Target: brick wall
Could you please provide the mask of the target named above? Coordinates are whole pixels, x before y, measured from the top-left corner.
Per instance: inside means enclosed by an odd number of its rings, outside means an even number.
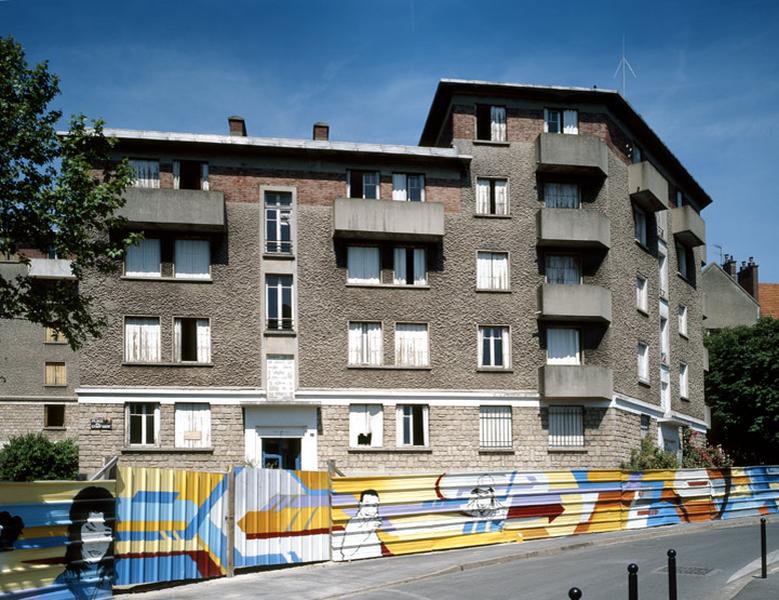
[[[65,425],[61,428],[44,428],[44,410],[45,402],[0,402],[0,446],[4,445],[10,438],[30,433],[42,433],[51,440],[57,441],[76,437],[77,433],[79,407],[75,402],[71,401],[65,404]]]

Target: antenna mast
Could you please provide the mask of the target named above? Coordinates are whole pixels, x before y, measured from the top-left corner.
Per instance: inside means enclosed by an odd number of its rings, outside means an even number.
[[[623,33],[622,44],[622,55],[613,77],[616,78],[620,71],[622,72],[622,92],[623,98],[626,98],[626,85],[627,79],[626,77],[628,69],[635,79],[637,76],[626,57],[625,52],[625,37]]]

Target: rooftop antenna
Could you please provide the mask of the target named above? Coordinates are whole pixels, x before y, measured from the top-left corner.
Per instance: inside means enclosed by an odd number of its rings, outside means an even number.
[[[625,55],[625,37],[623,33],[622,44],[622,55],[617,68],[613,77],[616,78],[621,69],[622,73],[622,92],[623,98],[626,98],[626,77],[628,69],[635,79],[637,76]]]
[[[713,244],[714,247],[718,249],[719,253],[719,264],[722,265],[723,263],[724,258],[723,253],[723,248],[721,245],[717,244]]]

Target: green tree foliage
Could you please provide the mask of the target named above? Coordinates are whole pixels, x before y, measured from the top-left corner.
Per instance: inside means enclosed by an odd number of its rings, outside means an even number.
[[[70,480],[75,479],[78,473],[78,446],[71,440],[52,442],[42,434],[32,433],[17,437],[12,437],[6,446],[0,449],[0,480],[13,481],[58,480]]]
[[[683,451],[682,468],[723,468],[732,467],[734,463],[732,459],[724,449],[719,445],[714,446],[709,443],[704,434],[693,431],[686,426],[683,430]]]
[[[632,449],[629,460],[621,463],[620,468],[631,471],[641,471],[651,469],[675,469],[679,467],[678,461],[675,453],[665,451],[659,448],[650,436],[648,435],[641,439],[639,448]]]
[[[48,109],[48,105],[59,92],[58,77],[48,72],[47,62],[28,69],[22,46],[10,38],[0,38],[0,258],[29,262],[25,251],[55,252],[58,257],[71,259],[76,282],[64,280],[42,282],[29,277],[25,268],[19,274],[0,275],[0,319],[19,318],[54,327],[62,333],[74,349],[80,347],[88,336],[97,336],[105,322],[93,312],[92,298],[80,291],[78,284],[86,270],[108,273],[115,271],[127,246],[137,240],[137,234],[113,239],[108,233],[118,228],[123,220],[113,214],[123,203],[121,192],[132,182],[132,173],[127,161],[112,165],[108,157],[114,141],[103,136],[102,122],[96,120],[89,127],[83,115],[72,116],[67,134],[58,136],[55,126],[62,116],[61,111]]]
[[[705,379],[706,400],[712,411],[712,440],[722,445],[738,464],[775,464],[779,455],[779,320],[771,318],[762,318],[754,325],[723,329],[706,337],[705,344],[709,351],[710,370]]]

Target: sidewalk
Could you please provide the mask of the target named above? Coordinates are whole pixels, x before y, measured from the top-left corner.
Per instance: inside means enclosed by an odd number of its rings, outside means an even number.
[[[745,525],[745,519],[735,519],[731,521],[716,521],[640,530],[581,535],[516,543],[356,561],[351,563],[323,563],[239,574],[232,578],[224,578],[173,586],[142,592],[114,590],[126,596],[132,593],[132,600],[151,600],[165,598],[197,599],[205,597],[217,597],[221,600],[229,600],[250,597],[293,597],[297,600],[325,600],[398,585],[432,577],[535,557],[554,555],[568,550],[641,540],[653,539],[711,528],[723,529]],[[750,583],[741,593],[752,593],[752,589],[757,590],[753,596],[738,596],[739,600],[765,599],[779,596],[771,593],[775,588],[760,586],[777,585],[775,577],[768,582],[758,581]],[[768,521],[779,522],[779,515],[772,515]]]

